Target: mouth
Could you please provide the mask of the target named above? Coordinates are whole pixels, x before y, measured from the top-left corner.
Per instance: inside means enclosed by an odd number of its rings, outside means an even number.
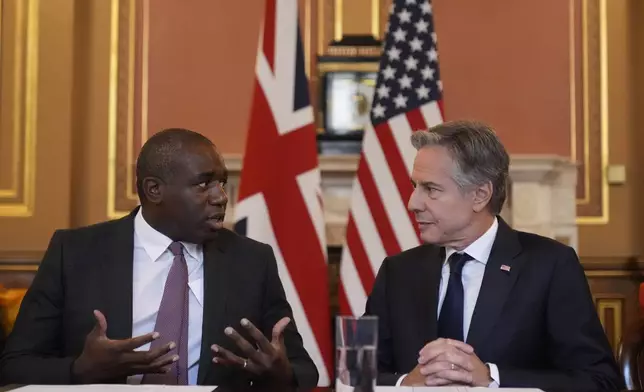
[[[213,214],[208,216],[206,220],[206,224],[213,230],[218,230],[222,228],[223,228],[224,224],[225,213],[222,212],[220,213]]]
[[[208,216],[208,220],[211,220],[223,222],[225,217],[225,213],[223,212],[214,214]]]

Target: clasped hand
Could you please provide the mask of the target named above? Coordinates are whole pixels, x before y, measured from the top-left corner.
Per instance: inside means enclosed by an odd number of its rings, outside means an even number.
[[[403,379],[402,386],[430,386],[463,385],[487,387],[491,381],[489,370],[485,364],[478,358],[471,346],[463,342],[450,339],[440,339],[433,341],[424,346],[419,352],[418,365]]]

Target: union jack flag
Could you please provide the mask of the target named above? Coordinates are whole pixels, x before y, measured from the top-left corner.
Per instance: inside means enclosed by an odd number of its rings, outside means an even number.
[[[332,359],[331,326],[327,273],[325,226],[321,198],[321,179],[318,163],[315,128],[304,66],[304,59],[298,23],[297,0],[268,0],[256,63],[256,77],[252,110],[241,175],[238,199],[234,209],[236,231],[273,247],[285,292],[293,310],[294,320],[303,338],[304,345],[320,372],[319,386],[328,386]]]
[[[341,313],[359,316],[364,313],[367,295],[371,292],[376,275],[384,258],[419,245],[420,239],[411,213],[407,211],[406,205],[413,190],[410,179],[415,151],[410,142],[412,131],[429,128],[442,122],[442,85],[439,77],[438,56],[432,14],[432,6],[430,0],[395,0],[391,7],[387,31],[377,79],[371,114],[371,121],[365,132],[357,174],[353,187],[351,204],[340,268],[341,285],[339,291]]]

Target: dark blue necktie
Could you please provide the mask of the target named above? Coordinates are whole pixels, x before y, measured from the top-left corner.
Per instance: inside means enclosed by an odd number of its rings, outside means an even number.
[[[462,280],[462,270],[465,263],[473,258],[465,253],[453,253],[448,260],[450,267],[450,274],[445,298],[442,305],[438,322],[438,337],[464,341],[463,321],[464,309],[464,292]]]

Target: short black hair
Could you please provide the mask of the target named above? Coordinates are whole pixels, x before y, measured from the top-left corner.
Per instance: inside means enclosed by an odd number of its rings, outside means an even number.
[[[203,144],[215,147],[211,140],[199,133],[187,129],[179,128],[169,128],[156,133],[147,140],[142,147],[136,163],[136,185],[139,198],[142,204],[146,199],[143,190],[143,180],[147,177],[155,177],[165,180],[169,180],[172,176],[175,165],[177,154],[185,145],[195,145]]]

